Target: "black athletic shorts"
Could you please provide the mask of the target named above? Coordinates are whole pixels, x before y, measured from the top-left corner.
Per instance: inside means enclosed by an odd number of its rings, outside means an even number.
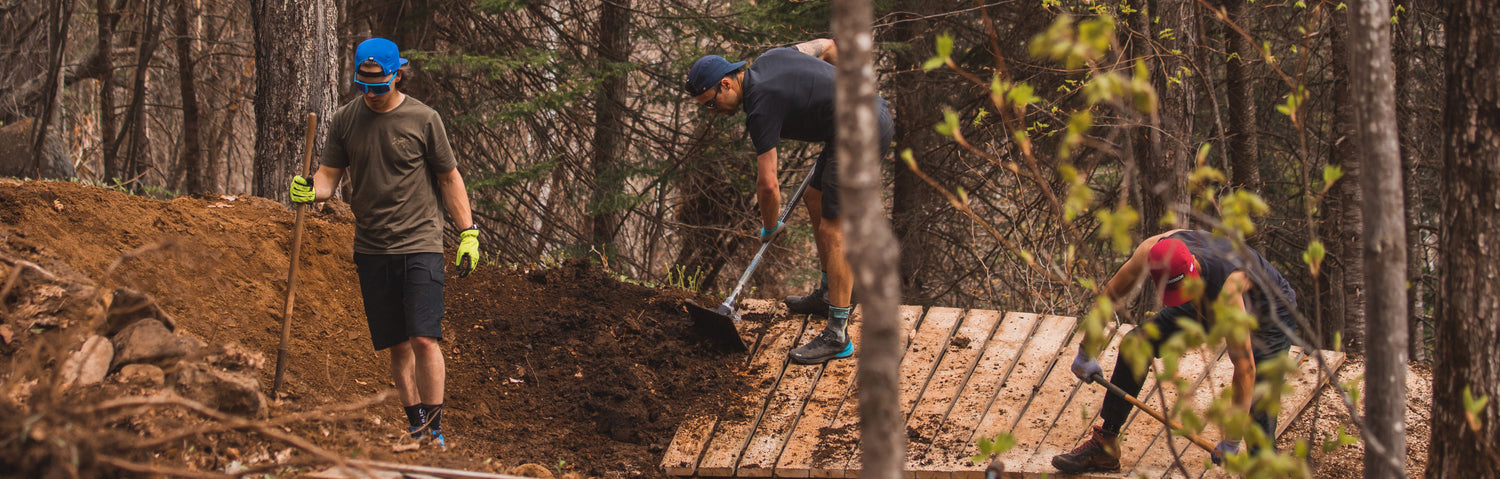
[[[840,213],[839,184],[835,157],[836,145],[830,143],[825,145],[811,173],[812,177],[809,188],[818,190],[822,193],[821,206],[821,214],[823,218],[834,219],[838,218]],[[887,103],[882,97],[878,102],[876,110],[879,129],[880,158],[884,159],[890,148],[894,130],[892,117]]]
[[[1292,345],[1291,339],[1279,328],[1261,316],[1256,316],[1260,323],[1257,329],[1251,332],[1252,351],[1255,362],[1259,363],[1287,352]],[[1147,321],[1157,324],[1160,334],[1159,338],[1150,341],[1154,351],[1159,358],[1158,347],[1179,330],[1178,319],[1185,318],[1198,322],[1196,312],[1189,303],[1173,307],[1165,307]],[[1277,315],[1277,320],[1293,331],[1296,330],[1294,315],[1289,311]],[[1130,333],[1145,335],[1144,328],[1138,328]],[[1204,325],[1206,329],[1210,325]]]
[[[444,314],[444,266],[442,253],[424,253],[377,255],[355,253],[354,258],[357,268],[369,329],[375,350],[383,350],[407,341],[413,336],[442,338],[441,320]]]

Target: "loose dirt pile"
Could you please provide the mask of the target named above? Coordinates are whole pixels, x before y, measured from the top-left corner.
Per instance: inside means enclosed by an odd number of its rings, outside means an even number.
[[[448,451],[391,452],[404,426],[397,399],[376,397],[390,388],[385,352],[372,352],[352,263],[352,229],[346,208],[334,204],[310,216],[306,229],[286,387],[266,415],[274,429],[307,438],[312,444],[343,456],[500,472],[523,463],[541,463],[563,472],[605,477],[660,477],[659,459],[688,408],[728,404],[748,387],[740,374],[745,356],[716,351],[693,334],[682,304],[692,294],[620,282],[588,263],[576,260],[544,271],[486,265],[466,279],[448,274],[444,346],[448,370],[445,427],[451,447]],[[99,328],[105,314],[87,307],[122,285],[149,294],[182,333],[202,340],[214,351],[236,344],[270,359],[256,373],[265,389],[271,385],[285,291],[292,213],[277,203],[255,197],[183,198],[162,202],[70,183],[0,182],[0,259],[6,273],[23,260],[59,278],[53,288],[34,271],[23,276],[24,287],[0,294],[6,314],[0,334],[0,385],[25,383],[54,372],[87,333]],[[236,465],[278,472],[271,464],[311,467],[312,455],[245,423],[232,428],[177,406],[141,408],[124,417],[86,408],[110,399],[157,394],[172,389],[151,377],[128,379],[116,367],[102,384],[56,392],[44,387],[0,392],[0,413],[7,417],[44,416],[58,428],[97,427],[109,430],[97,440],[133,443],[182,433],[146,452],[112,445],[109,450],[129,461],[159,467],[220,471]],[[0,427],[0,443],[31,434],[15,444],[40,444],[47,434]],[[77,441],[72,450],[87,457],[94,445],[85,435],[57,433],[55,442]],[[32,309],[24,318],[16,311],[23,304],[44,304],[39,291],[78,299]],[[68,454],[69,448],[0,449],[0,454]],[[25,464],[22,457],[0,457],[0,464]],[[82,470],[110,467],[84,459]],[[164,364],[168,376],[186,366]]]

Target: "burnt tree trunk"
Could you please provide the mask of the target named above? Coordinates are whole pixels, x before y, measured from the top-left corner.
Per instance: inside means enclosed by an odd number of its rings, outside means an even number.
[[[62,98],[62,73],[63,61],[66,50],[68,32],[75,2],[71,0],[55,1],[49,15],[51,23],[47,28],[48,50],[46,81],[43,107],[34,131],[32,146],[33,170],[36,178],[42,178],[44,160],[50,158],[44,148],[55,119],[60,116],[60,105]],[[54,168],[48,165],[49,174]]]
[[[1500,355],[1496,355],[1496,344],[1500,344],[1500,207],[1500,118],[1500,21],[1500,4],[1489,0],[1459,0],[1449,3],[1446,21],[1446,98],[1443,121],[1445,138],[1442,173],[1441,286],[1434,357],[1432,429],[1427,478],[1495,477],[1500,468],[1496,448],[1500,438]],[[1489,403],[1474,415],[1474,424],[1467,419],[1463,396],[1468,389],[1474,397],[1489,396]]]
[[[1367,436],[1386,450],[1386,454],[1367,453],[1364,460],[1366,478],[1405,478],[1405,438],[1407,325],[1405,208],[1402,196],[1401,163],[1396,124],[1395,72],[1391,53],[1390,7],[1386,0],[1361,0],[1352,3],[1348,16],[1349,66],[1351,94],[1362,101],[1354,103],[1357,142],[1362,158],[1361,187],[1367,200],[1362,205],[1364,224],[1363,255],[1369,298],[1365,306],[1366,328],[1366,400]]]
[[[196,11],[191,11],[187,0],[177,0],[175,26],[178,74],[179,86],[182,104],[182,133],[181,156],[178,167],[182,181],[179,187],[182,192],[190,194],[205,194],[218,189],[212,183],[215,176],[205,168],[203,147],[199,126],[201,122],[196,91],[194,48],[195,36],[190,32],[191,15],[196,15]]]
[[[1229,115],[1228,147],[1231,161],[1231,182],[1234,187],[1257,193],[1261,190],[1261,180],[1259,172],[1259,160],[1257,112],[1254,96],[1254,81],[1247,62],[1260,58],[1259,54],[1246,38],[1232,28],[1225,27],[1226,50],[1230,56],[1225,67],[1226,92]],[[1248,32],[1250,28],[1250,11],[1245,0],[1224,0],[1223,5],[1231,20]]]
[[[92,58],[101,73],[98,97],[98,104],[100,119],[100,139],[101,165],[104,176],[103,181],[112,183],[116,179],[121,178],[121,167],[117,160],[117,118],[114,113],[115,103],[114,67],[113,63],[114,27],[120,16],[118,9],[114,8],[111,0],[96,0],[95,4],[98,16],[97,23],[96,56]]]
[[[1190,82],[1171,82],[1168,77],[1181,74],[1185,63],[1181,53],[1174,54],[1173,50],[1184,52],[1193,47],[1186,39],[1193,26],[1193,4],[1187,0],[1148,0],[1146,10],[1137,15],[1141,20],[1132,25],[1148,38],[1135,41],[1145,42],[1147,50],[1134,52],[1134,57],[1153,56],[1157,60],[1151,67],[1151,82],[1159,95],[1158,128],[1143,128],[1134,155],[1141,173],[1141,225],[1149,230],[1161,229],[1161,219],[1174,209],[1187,204],[1187,173],[1190,169],[1193,150],[1193,127],[1191,114],[1194,110],[1194,91]],[[1144,21],[1148,18],[1160,18],[1160,23]]]
[[[877,92],[872,50],[873,8],[868,0],[834,0],[832,29],[839,52],[836,86],[837,149],[841,195],[845,201],[842,221],[847,253],[855,281],[854,287],[863,304],[863,350],[857,373],[862,433],[860,439],[863,453],[862,477],[873,479],[901,479],[906,455],[904,417],[899,408],[900,381],[899,367],[903,338],[898,312],[900,300],[899,248],[889,222],[884,215],[881,197],[882,174],[876,105]]]
[[[1341,167],[1345,175],[1330,190],[1322,231],[1326,231],[1329,257],[1327,272],[1329,297],[1324,302],[1324,344],[1331,344],[1335,334],[1341,334],[1344,348],[1357,352],[1363,350],[1365,286],[1360,237],[1363,230],[1363,217],[1360,207],[1363,196],[1359,186],[1361,173],[1355,136],[1354,101],[1349,83],[1350,53],[1347,48],[1347,27],[1341,10],[1333,18],[1329,26],[1333,54],[1334,124],[1328,165]]]
[[[601,3],[597,33],[597,53],[595,66],[602,69],[605,76],[595,94],[594,134],[591,155],[594,183],[589,211],[592,223],[592,243],[603,246],[613,242],[621,227],[624,219],[623,196],[628,167],[622,164],[629,148],[624,132],[624,125],[627,91],[627,78],[631,25],[630,0],[606,0]]]
[[[336,51],[337,12],[332,0],[253,0],[252,17],[255,34],[256,92],[254,99],[256,125],[253,195],[288,202],[288,183],[294,174],[300,174],[299,160],[302,152],[307,113],[316,113],[325,126],[333,110],[337,78]],[[314,148],[315,153],[321,150],[325,135],[320,134]]]

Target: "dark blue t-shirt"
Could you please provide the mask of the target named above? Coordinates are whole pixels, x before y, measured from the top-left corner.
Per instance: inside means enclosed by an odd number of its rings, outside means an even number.
[[[834,139],[835,125],[835,66],[791,47],[781,47],[769,51],[759,57],[748,70],[743,81],[744,100],[742,106],[747,115],[746,128],[758,156],[776,147],[782,138],[812,142],[830,142]]]
[[[1228,276],[1236,271],[1245,271],[1253,285],[1246,294],[1246,310],[1259,321],[1260,326],[1254,335],[1263,342],[1279,344],[1287,342],[1286,335],[1268,321],[1279,321],[1296,330],[1292,312],[1295,308],[1297,295],[1289,283],[1272,264],[1256,251],[1249,249],[1243,255],[1235,251],[1233,243],[1229,240],[1204,231],[1190,230],[1174,233],[1168,237],[1182,241],[1198,261],[1202,269],[1200,274],[1204,284],[1205,306],[1218,297]],[[1176,308],[1199,317],[1207,316],[1197,313],[1194,303],[1188,302]],[[1280,292],[1292,304],[1288,305],[1281,302],[1271,288]]]

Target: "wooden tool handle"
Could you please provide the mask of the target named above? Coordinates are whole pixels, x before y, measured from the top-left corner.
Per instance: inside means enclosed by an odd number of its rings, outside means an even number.
[[[305,144],[303,176],[311,175],[313,163],[313,150],[315,143],[315,138],[317,119],[317,113],[308,113],[307,126],[305,138]]]
[[[1194,444],[1213,455],[1218,455],[1214,452],[1215,446],[1199,436],[1187,430],[1183,426],[1151,408],[1135,397],[1126,393],[1117,386],[1104,379],[1101,374],[1095,374],[1090,378],[1095,382],[1102,385],[1112,393],[1126,400],[1134,406],[1190,440]]]
[[[296,212],[290,254],[290,263],[283,317],[281,341],[277,353],[276,368],[271,393],[272,400],[276,399],[278,391],[283,383],[289,348],[291,329],[291,318],[294,308],[300,250],[306,203],[296,203],[295,208]],[[309,113],[308,117],[303,172],[304,176],[311,175],[311,171],[317,121],[317,113]]]

